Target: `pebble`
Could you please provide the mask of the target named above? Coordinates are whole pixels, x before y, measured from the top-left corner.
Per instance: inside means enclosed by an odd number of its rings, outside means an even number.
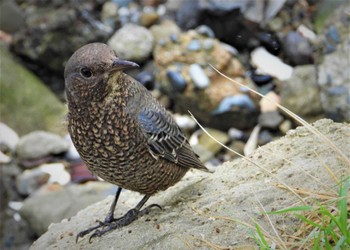
[[[171,34],[169,37],[172,42],[177,43],[179,41],[179,37],[178,34],[173,33],[175,34]]]
[[[215,38],[215,34],[213,30],[209,27],[206,25],[201,25],[196,28],[197,33],[198,33],[202,35],[206,36],[210,38]]]
[[[144,86],[149,90],[153,90],[155,86],[155,76],[151,72],[145,71],[143,71],[136,76],[136,80],[137,80]]]
[[[214,114],[219,114],[231,111],[234,106],[242,108],[247,108],[251,110],[255,108],[255,106],[253,102],[249,96],[243,94],[239,94],[239,95],[225,97],[220,103],[218,107],[213,113]]]
[[[180,72],[169,70],[167,72],[167,76],[171,84],[174,88],[176,90],[180,92],[183,92],[187,86],[187,82],[186,81]]]
[[[278,111],[270,111],[261,113],[260,114],[258,118],[258,124],[265,128],[273,129],[277,129],[283,120],[283,118]]]
[[[198,39],[195,39],[191,40],[187,47],[187,50],[192,51],[199,51],[201,49],[201,45],[199,40]]]
[[[186,115],[174,114],[173,116],[175,120],[175,121],[180,128],[186,130],[190,129],[194,129],[196,126],[197,125],[195,121],[188,115]]]
[[[284,120],[279,126],[279,130],[284,134],[285,134],[290,130],[292,129],[292,122],[289,120]]]
[[[270,75],[262,74],[257,74],[255,71],[250,74],[250,78],[259,86],[265,85],[266,84],[272,81],[272,77]]]
[[[214,46],[214,40],[209,38],[207,39],[206,39],[202,41],[202,45],[205,50],[211,50]]]
[[[313,61],[312,60],[313,49],[307,38],[303,37],[299,32],[291,31],[290,31],[284,40],[284,50],[288,58],[292,63],[298,65],[309,64]]]
[[[197,88],[202,89],[203,89],[209,86],[210,82],[209,78],[207,76],[202,68],[199,64],[191,64],[189,68],[189,74],[194,83]]]
[[[305,25],[301,24],[297,29],[297,30],[300,34],[306,38],[311,42],[315,42],[317,39],[317,35],[311,30],[307,27]]]
[[[246,156],[254,152],[257,147],[258,143],[258,139],[261,128],[261,126],[260,125],[256,125],[251,133],[247,142],[244,147],[244,155]]]
[[[259,103],[260,107],[260,111],[263,112],[277,111],[278,109],[276,103],[279,104],[281,103],[281,99],[279,95],[278,95],[273,91],[271,91],[267,93],[264,98],[261,99]]]
[[[260,71],[277,78],[278,79],[282,81],[287,80],[291,78],[293,72],[293,68],[291,66],[284,63],[277,57],[269,53],[265,48],[259,47],[255,49],[254,49],[251,54],[251,58],[252,64],[256,66]]]
[[[275,55],[276,55],[280,52],[281,48],[281,46],[280,42],[274,34],[267,32],[262,32],[258,34],[258,38],[261,44],[270,52]]]
[[[241,130],[234,128],[230,128],[228,131],[229,138],[233,140],[242,140],[245,136],[244,132]]]
[[[340,43],[341,41],[341,39],[338,31],[336,27],[332,25],[332,26],[329,27],[326,33],[326,37],[330,39],[332,41],[336,43]]]

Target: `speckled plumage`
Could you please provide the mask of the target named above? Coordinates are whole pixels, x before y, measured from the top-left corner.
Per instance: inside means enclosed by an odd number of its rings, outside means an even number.
[[[151,195],[160,190],[164,190],[178,182],[191,167],[206,171],[207,170],[192,150],[187,140],[171,116],[158,102],[139,82],[122,72],[123,67],[115,63],[118,59],[112,49],[102,43],[95,43],[84,46],[74,53],[67,63],[65,71],[66,88],[69,112],[68,117],[68,128],[74,144],[82,158],[87,164],[91,171],[105,180],[124,188],[146,194]],[[90,70],[92,74],[89,78],[83,76],[83,68]]]

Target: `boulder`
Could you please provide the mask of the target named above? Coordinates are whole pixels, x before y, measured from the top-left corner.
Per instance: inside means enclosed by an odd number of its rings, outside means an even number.
[[[322,193],[325,187],[337,190],[337,186],[332,177],[324,166],[324,162],[340,177],[349,174],[349,164],[339,159],[340,155],[335,153],[330,146],[303,126],[296,129],[289,131],[286,136],[257,149],[249,158],[254,164],[244,159],[239,159],[232,162],[227,162],[216,169],[215,173],[205,173],[197,171],[190,171],[179,183],[165,191],[151,197],[148,204],[156,203],[162,206],[162,210],[154,209],[128,226],[110,232],[99,238],[93,238],[89,244],[89,235],[75,242],[77,233],[96,224],[96,220],[103,220],[113,199],[113,195],[86,208],[71,218],[50,226],[48,231],[30,246],[32,250],[41,249],[108,249],[112,247],[116,249],[186,249],[190,248],[199,249],[218,248],[229,249],[233,248],[256,249],[257,245],[253,238],[256,222],[271,235],[276,236],[266,217],[262,214],[263,210],[270,211],[287,208],[296,205],[304,194],[294,195],[286,186],[297,190],[307,190],[313,192]],[[345,154],[349,157],[350,147],[347,136],[350,132],[350,127],[346,124],[339,124],[325,119],[314,123],[313,127],[325,135]],[[285,215],[269,215],[269,218],[281,237],[289,233],[295,232],[300,226],[300,222],[293,217]],[[114,216],[120,216],[126,212],[125,203],[128,210],[133,207],[142,196],[132,192],[127,191],[122,193]],[[51,210],[58,209],[51,206]]]

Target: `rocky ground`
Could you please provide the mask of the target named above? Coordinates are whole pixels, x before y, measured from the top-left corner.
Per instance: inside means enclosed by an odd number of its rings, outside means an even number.
[[[149,203],[156,203],[162,206],[163,210],[155,209],[130,225],[121,229],[115,230],[89,243],[88,236],[75,243],[76,234],[82,230],[95,224],[97,219],[103,219],[113,198],[109,197],[80,211],[77,215],[50,226],[48,231],[32,244],[31,249],[209,249],[222,247],[226,249],[236,248],[253,249],[257,246],[252,237],[256,232],[244,224],[247,223],[253,226],[255,222],[269,232],[272,237],[277,238],[266,217],[262,214],[263,210],[272,211],[311,202],[317,194],[336,193],[337,189],[334,180],[323,164],[327,164],[338,178],[349,175],[349,166],[326,144],[304,127],[300,127],[295,130],[289,131],[287,135],[258,149],[248,157],[249,161],[241,159],[226,163],[216,169],[215,173],[189,172],[182,181],[173,187],[152,197]],[[348,138],[350,137],[350,125],[335,123],[329,120],[320,120],[312,125],[330,139],[349,159],[350,146]],[[300,221],[288,216],[270,215],[271,221],[281,238],[287,246],[291,247],[292,242],[288,235],[292,235],[300,225]],[[142,197],[132,192],[127,191],[122,193],[116,213],[117,217],[132,207]],[[297,191],[306,191],[316,195],[312,196]],[[293,189],[297,194],[293,194],[289,189]]]

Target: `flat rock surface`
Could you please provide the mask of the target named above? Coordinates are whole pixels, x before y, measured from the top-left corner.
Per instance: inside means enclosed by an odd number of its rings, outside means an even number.
[[[130,225],[110,232],[99,238],[95,238],[89,243],[89,234],[75,243],[77,233],[96,224],[96,220],[103,220],[113,199],[111,196],[82,210],[75,216],[60,223],[51,225],[46,233],[33,243],[31,249],[211,249],[214,245],[229,248],[252,249],[257,247],[252,235],[256,231],[244,223],[254,226],[254,220],[274,237],[277,237],[263,212],[262,206],[266,211],[286,208],[290,206],[302,205],[301,199],[308,200],[311,196],[306,196],[299,192],[299,197],[286,188],[285,185],[296,190],[305,190],[315,193],[336,192],[337,188],[334,180],[325,169],[324,164],[330,167],[335,175],[339,177],[349,175],[349,165],[324,142],[304,127],[300,127],[291,131],[284,137],[258,149],[248,157],[254,164],[244,159],[240,159],[226,163],[216,169],[215,173],[204,173],[197,171],[189,172],[182,181],[173,187],[152,197],[147,204],[156,203],[162,206],[163,210],[154,209]],[[325,119],[312,124],[329,139],[350,159],[350,124],[339,124]],[[293,232],[300,225],[298,220],[284,215],[270,215],[271,221],[282,239],[284,234]],[[120,216],[137,203],[141,195],[127,191],[122,193],[114,216]]]

